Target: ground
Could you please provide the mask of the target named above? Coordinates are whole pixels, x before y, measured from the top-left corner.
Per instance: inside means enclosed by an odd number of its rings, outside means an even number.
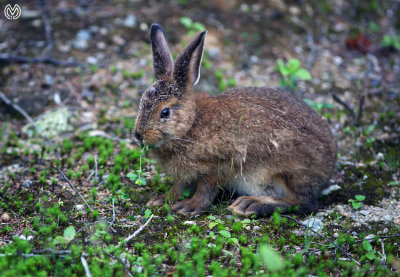
[[[0,149],[0,268],[3,276],[39,275],[146,276],[158,275],[179,276],[244,276],[248,275],[303,276],[396,276],[400,271],[400,61],[399,48],[400,10],[398,1],[357,0],[261,1],[178,1],[73,1],[24,3],[20,19],[10,20],[0,16]],[[132,145],[130,138],[141,94],[153,79],[149,27],[154,21],[164,27],[172,52],[176,53],[200,31],[207,28],[206,49],[197,90],[217,94],[230,87],[266,86],[289,91],[300,96],[325,118],[338,141],[339,151],[335,172],[330,181],[331,189],[319,197],[320,207],[317,213],[302,215],[276,213],[266,218],[237,218],[226,209],[231,199],[224,197],[218,200],[207,214],[190,218],[176,215],[167,204],[151,211],[144,205],[151,196],[170,190],[173,182],[148,155],[149,150]],[[18,106],[34,119],[35,126],[18,111]],[[26,57],[46,58],[35,64],[28,63]],[[138,229],[142,230],[125,243],[122,242]],[[26,58],[17,62],[5,54]],[[289,68],[300,61],[301,65]]]

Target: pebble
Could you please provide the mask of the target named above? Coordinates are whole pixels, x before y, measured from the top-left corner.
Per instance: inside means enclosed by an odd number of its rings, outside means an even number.
[[[133,28],[136,26],[137,22],[136,16],[132,14],[128,14],[122,23],[122,25],[126,27]]]
[[[317,218],[310,218],[303,221],[302,220],[302,225],[310,227],[316,232],[318,232],[323,226],[323,224],[321,220]]]
[[[1,216],[1,220],[4,222],[9,222],[11,219],[8,213],[3,213]]]
[[[385,215],[384,218],[385,221],[392,221],[392,216],[388,215]]]
[[[30,188],[32,184],[32,181],[30,180],[25,180],[22,185],[22,186],[26,188]]]
[[[88,56],[86,59],[86,62],[90,64],[97,64],[98,61],[96,60],[98,59],[92,56]]]
[[[351,234],[354,236],[358,235],[357,234],[357,232],[353,231]]]
[[[47,74],[45,74],[44,77],[44,81],[46,85],[50,86],[54,83],[54,79],[51,75]]]
[[[183,224],[186,225],[196,225],[196,222],[192,221],[184,221]]]
[[[87,30],[79,30],[77,34],[73,43],[74,47],[80,49],[86,49],[88,46],[88,42],[91,38],[92,37],[90,32]]]
[[[368,210],[361,210],[360,213],[361,214],[365,216],[369,215],[370,213],[370,211]]]
[[[84,209],[84,205],[79,204],[75,206],[76,210],[79,211],[83,211]]]
[[[149,30],[148,29],[148,25],[146,23],[142,22],[140,25],[140,30],[145,31]]]
[[[339,56],[335,56],[333,59],[334,64],[337,65],[341,65],[343,63],[343,59]]]
[[[372,240],[376,237],[375,236],[374,234],[371,234],[367,236],[366,235],[365,240]]]
[[[261,228],[259,226],[255,226],[254,225],[253,230],[259,230]]]
[[[383,229],[382,234],[384,234],[388,233],[388,228],[384,228],[384,231]]]
[[[339,190],[342,188],[339,185],[335,184],[336,185],[332,185],[330,186],[326,189],[322,191],[323,196],[324,195],[327,195],[334,191]]]
[[[339,234],[336,232],[333,234],[334,238],[338,238]]]

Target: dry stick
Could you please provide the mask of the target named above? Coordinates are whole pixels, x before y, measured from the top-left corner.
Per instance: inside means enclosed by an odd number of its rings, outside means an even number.
[[[112,198],[113,210],[113,218],[112,225],[114,223],[116,218],[115,209],[114,198]]]
[[[353,124],[356,120],[356,116],[354,110],[345,102],[337,95],[333,92],[332,91],[330,92],[334,100],[345,108],[350,114],[352,118],[352,122]]]
[[[87,277],[91,277],[91,273],[87,262],[85,258],[83,257],[85,256],[81,256],[81,261],[86,273],[86,275]]]
[[[104,253],[107,255],[112,258],[117,260],[122,263],[124,267],[127,274],[131,277],[133,277],[133,275],[131,274],[129,269],[127,265],[121,258],[117,257],[114,256],[107,253]]]
[[[35,57],[17,56],[13,56],[5,54],[0,54],[0,66],[2,62],[3,63],[23,63],[21,64],[28,63],[39,63],[52,65],[56,66],[69,67],[69,66],[74,67],[78,66],[83,67],[85,67],[85,65],[79,62],[71,62],[54,59],[50,57]]]
[[[339,246],[333,241],[320,234],[316,231],[315,232],[312,228],[308,229],[310,230],[317,235],[322,238],[333,244],[335,247],[345,254],[348,258],[352,260],[358,265],[360,265],[360,263],[356,260],[346,251]],[[301,223],[301,222],[294,218],[290,216],[286,215],[280,215],[282,216],[290,219],[294,221],[298,224],[305,228],[307,228],[309,227],[305,225]]]
[[[95,166],[95,180],[97,183],[98,179],[98,168],[97,157],[97,153],[94,158]]]
[[[45,1],[47,0],[41,0],[37,2],[40,7],[41,11],[42,19],[44,26],[47,44],[46,48],[44,49],[47,51],[47,55],[48,57],[52,57],[53,51],[52,29],[48,16],[47,16],[49,11],[47,2]]]
[[[55,167],[64,179],[70,186],[80,197],[84,202],[88,208],[89,208],[92,213],[93,211],[92,209],[83,197],[79,192],[72,184],[70,181],[64,174],[56,165]]]
[[[0,91],[0,97],[6,104],[10,106],[16,110],[26,118],[30,124],[32,124],[38,132],[42,137],[46,138],[46,137],[41,130],[36,124],[32,118],[18,105],[12,101],[8,98]]]
[[[144,224],[131,235],[124,240],[125,241],[121,243],[115,248],[117,249],[131,240],[137,236],[149,223],[152,219],[154,215],[152,214],[145,224]]]
[[[32,253],[35,254],[42,254],[47,253],[55,255],[64,255],[71,254],[71,250],[55,250],[50,248],[46,248],[44,249],[40,249],[32,250]]]

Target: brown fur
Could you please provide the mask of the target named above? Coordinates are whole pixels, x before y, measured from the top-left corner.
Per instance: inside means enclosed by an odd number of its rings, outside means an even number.
[[[175,184],[169,196],[173,202],[181,196],[185,187],[197,187],[192,199],[177,202],[171,207],[179,213],[191,215],[207,211],[218,192],[218,188],[226,189],[240,196],[229,208],[233,213],[244,216],[270,214],[277,208],[285,209],[298,205],[303,212],[313,211],[317,206],[316,196],[325,188],[332,173],[336,158],[336,142],[326,122],[303,101],[286,93],[264,88],[254,88],[232,89],[218,96],[212,96],[202,93],[193,93],[192,88],[199,75],[198,68],[204,43],[204,32],[182,51],[171,75],[161,77],[146,91],[142,97],[134,132],[141,135],[144,143],[157,146],[153,153],[169,175],[173,177]],[[151,207],[161,205],[165,200],[164,196],[156,196],[147,203]],[[160,118],[160,112],[165,108],[169,108],[171,112],[169,119]],[[166,45],[165,36],[156,36],[165,40],[160,43],[152,41],[152,45]],[[162,59],[154,58],[155,67],[162,67]],[[178,61],[184,57],[185,62]],[[165,48],[162,52],[169,53]]]

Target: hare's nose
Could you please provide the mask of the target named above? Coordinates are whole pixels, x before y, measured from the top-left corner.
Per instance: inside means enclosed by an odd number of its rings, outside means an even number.
[[[140,133],[136,132],[135,133],[135,137],[138,141],[142,142],[143,138],[143,137]]]

